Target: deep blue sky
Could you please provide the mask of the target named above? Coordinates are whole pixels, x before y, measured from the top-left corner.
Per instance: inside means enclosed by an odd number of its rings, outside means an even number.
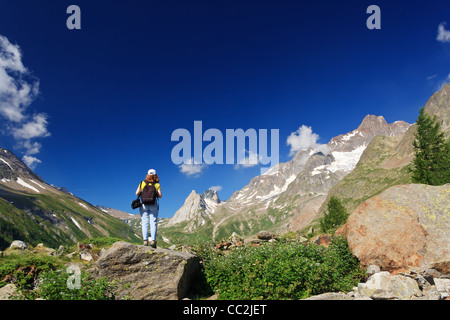
[[[225,200],[259,173],[259,166],[235,169],[233,165],[210,165],[196,176],[186,176],[171,160],[171,151],[175,144],[169,137],[176,128],[185,128],[192,132],[195,119],[203,121],[204,130],[215,127],[225,133],[226,129],[280,129],[280,162],[290,158],[286,138],[304,124],[320,136],[319,143],[326,143],[334,136],[354,130],[367,114],[383,115],[388,122],[403,120],[414,123],[419,109],[440,86],[450,78],[450,43],[437,41],[438,26],[445,21],[450,30],[450,4],[448,0],[408,1],[355,0],[351,1],[263,1],[259,0],[151,1],[50,0],[46,1],[0,0],[0,34],[21,48],[23,64],[39,82],[39,95],[27,109],[28,113],[45,113],[48,117],[48,137],[33,139],[42,145],[36,157],[41,160],[34,171],[49,183],[65,187],[86,201],[131,212],[130,203],[138,183],[149,168],[155,168],[160,176],[163,193],[160,217],[171,217],[193,188],[200,193],[212,186],[222,186],[219,196]],[[371,3],[381,7],[381,30],[368,30],[366,9]],[[81,30],[68,30],[66,8],[74,3],[81,8]],[[24,156],[13,137],[4,131],[0,138],[0,146]]]

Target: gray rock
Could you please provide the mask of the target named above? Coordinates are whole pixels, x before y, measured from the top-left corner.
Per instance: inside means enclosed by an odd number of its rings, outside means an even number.
[[[57,256],[61,256],[63,253],[65,249],[63,245],[60,245],[58,249],[56,250],[56,254]]]
[[[416,297],[422,296],[422,293],[416,281],[409,277],[397,275],[391,276],[389,272],[379,272],[371,276],[366,283],[362,283],[358,284],[358,292],[373,299],[384,300],[407,300]]]
[[[93,261],[94,259],[91,253],[87,251],[84,251],[80,252],[80,259],[84,261]]]
[[[423,292],[423,296],[419,297],[412,297],[411,301],[412,300],[442,300],[441,295],[441,293],[436,290],[435,286],[433,286],[427,290],[424,290]]]
[[[261,231],[257,234],[257,238],[261,240],[269,240],[274,238],[274,234],[271,232],[265,231]]]
[[[381,271],[379,266],[375,265],[372,265],[368,266],[368,267],[366,271],[367,275],[371,276],[372,275]]]
[[[11,296],[17,293],[17,289],[15,285],[13,284],[8,284],[1,288],[0,289],[0,300],[9,300]]]
[[[18,240],[14,240],[11,244],[9,248],[12,249],[25,250],[29,250],[29,248],[25,242]]]
[[[434,278],[435,286],[436,286],[436,290],[440,292],[450,294],[450,279]]]
[[[303,300],[353,300],[353,297],[344,293],[340,292],[336,293],[332,292],[330,293],[326,293],[309,297]]]
[[[193,281],[199,270],[199,260],[197,256],[189,253],[170,250],[159,248],[156,249],[146,246],[135,245],[123,242],[116,242],[103,254],[96,264],[96,270],[93,272],[96,277],[105,277],[111,281],[115,281],[118,286],[116,294],[117,299],[154,300],[180,300],[185,297]]]

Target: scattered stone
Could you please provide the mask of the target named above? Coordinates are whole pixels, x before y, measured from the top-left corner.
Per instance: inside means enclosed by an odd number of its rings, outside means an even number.
[[[60,245],[58,249],[56,251],[56,256],[61,256],[64,252],[65,249],[63,245]]]
[[[92,254],[88,251],[83,251],[81,252],[80,253],[80,258],[81,260],[89,262],[94,260],[94,258]]]
[[[0,289],[0,300],[9,300],[11,296],[17,294],[17,287],[13,284],[8,284],[1,288]]]
[[[9,248],[9,249],[14,250],[29,250],[29,249],[28,245],[24,242],[19,240],[14,240],[11,244]]]
[[[332,236],[330,235],[325,235],[321,234],[323,235],[319,235],[312,240],[311,242],[316,244],[317,245],[322,245],[326,247],[328,247],[331,242],[332,238]]]
[[[436,278],[434,280],[436,288],[436,290],[442,294],[444,294],[446,297],[450,295],[450,279],[446,279]]]
[[[349,295],[345,293],[340,292],[336,293],[332,292],[333,293],[326,293],[309,297],[303,300],[353,300],[353,298]]]
[[[234,231],[230,237],[229,236],[229,241],[233,244],[239,243],[243,243],[244,242],[244,238],[236,233]]]
[[[77,246],[78,250],[90,250],[94,247],[93,246],[92,244],[84,244],[78,243]]]
[[[409,277],[398,275],[391,276],[388,271],[384,271],[373,274],[366,283],[360,283],[358,286],[358,292],[373,299],[382,300],[406,300],[415,297],[419,297],[423,295],[416,281]]]
[[[375,265],[369,265],[371,266],[367,267],[366,272],[368,276],[370,276],[381,271],[379,266]]]
[[[298,240],[300,243],[304,243],[310,241],[308,239],[302,236],[299,236]]]
[[[265,240],[267,241],[274,238],[274,234],[271,232],[265,231],[261,231],[257,234],[257,238],[261,240]]]
[[[215,246],[217,247],[216,248],[220,250],[227,250],[231,247],[232,243],[229,241],[225,242],[221,242]]]
[[[36,246],[32,251],[34,253],[46,254],[47,255],[52,256],[56,255],[56,250],[51,248],[45,247],[43,243],[41,243],[37,245]]]

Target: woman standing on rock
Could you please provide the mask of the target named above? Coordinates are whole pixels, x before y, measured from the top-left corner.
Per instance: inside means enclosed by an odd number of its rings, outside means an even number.
[[[159,202],[158,198],[162,198],[161,188],[159,182],[159,178],[154,169],[150,169],[144,181],[140,183],[136,191],[136,195],[140,195],[142,202],[142,206],[139,208],[141,217],[143,239],[143,243],[145,246],[150,244],[151,247],[156,248],[157,224],[159,208]],[[149,229],[150,224],[150,242],[148,241]]]

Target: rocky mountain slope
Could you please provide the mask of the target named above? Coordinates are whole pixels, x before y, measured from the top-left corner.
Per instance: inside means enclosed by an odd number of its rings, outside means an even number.
[[[102,211],[111,216],[119,219],[128,225],[134,230],[135,234],[140,235],[141,233],[141,218],[139,213],[136,209],[136,213],[134,214],[108,207],[97,205],[95,205],[96,208]]]
[[[186,200],[184,204],[169,222],[160,226],[164,229],[165,236],[170,239],[171,235],[185,233],[193,233],[216,238],[224,237],[234,232],[244,235],[252,235],[263,229],[285,232],[291,230],[299,230],[305,227],[314,220],[320,207],[325,200],[329,191],[348,174],[354,169],[364,151],[373,139],[378,136],[397,137],[402,135],[411,126],[400,120],[389,125],[382,116],[367,115],[354,131],[336,137],[330,140],[326,147],[319,150],[310,149],[298,151],[296,155],[290,161],[276,165],[265,173],[252,179],[248,185],[233,194],[227,201],[219,203],[207,203],[193,191]]]
[[[414,158],[414,151],[412,145],[416,131],[416,126],[412,125],[403,135],[393,136],[385,136],[381,135],[372,140],[362,155],[360,160],[353,171],[338,183],[329,191],[327,199],[319,210],[319,215],[323,213],[325,209],[325,205],[331,196],[335,196],[341,199],[350,213],[360,204],[364,201],[378,194],[394,185],[407,184],[411,182],[411,174],[409,171],[409,167]],[[446,84],[442,89],[434,94],[427,102],[425,106],[425,112],[435,117],[441,124],[441,128],[446,134],[446,138],[450,137],[450,84]]]
[[[0,224],[2,232],[0,236],[0,248],[13,240],[18,239],[34,244],[41,243],[54,247],[60,244],[70,244],[90,237],[111,236],[131,241],[139,240],[133,231],[127,224],[107,214],[72,194],[61,191],[48,184],[30,169],[17,157],[11,151],[0,148]]]

